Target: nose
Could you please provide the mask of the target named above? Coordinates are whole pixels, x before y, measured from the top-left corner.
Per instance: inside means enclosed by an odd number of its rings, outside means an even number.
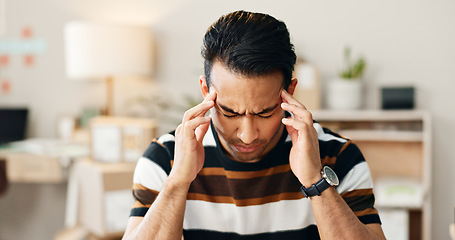
[[[241,121],[241,123],[238,129],[237,130],[237,137],[242,140],[243,144],[250,144],[255,141],[258,137],[258,130],[256,127],[254,116],[244,116]]]

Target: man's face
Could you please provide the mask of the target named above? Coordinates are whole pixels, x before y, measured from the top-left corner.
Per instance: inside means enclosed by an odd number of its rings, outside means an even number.
[[[210,91],[215,91],[217,94],[215,105],[211,110],[213,124],[218,134],[223,147],[229,157],[235,160],[243,162],[257,162],[276,145],[280,138],[284,127],[281,123],[284,113],[280,106],[282,101],[280,95],[282,88],[283,77],[280,71],[265,76],[255,77],[247,77],[236,74],[227,69],[222,63],[216,61],[213,66],[211,74],[211,82]]]

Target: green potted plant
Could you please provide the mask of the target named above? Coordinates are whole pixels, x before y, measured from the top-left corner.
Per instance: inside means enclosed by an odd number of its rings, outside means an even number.
[[[345,47],[344,51],[343,66],[342,70],[338,73],[338,77],[329,82],[327,92],[327,103],[329,109],[338,110],[354,110],[358,109],[362,107],[362,83],[361,79],[364,73],[366,67],[366,63],[365,59],[361,57],[353,60],[351,56],[351,51],[350,47]]]
[[[362,58],[358,58],[357,60],[353,61],[352,62],[351,55],[351,51],[350,47],[345,47],[344,54],[344,67],[341,72],[340,70],[339,77],[348,80],[358,79],[362,77],[363,74],[366,66],[366,61]]]

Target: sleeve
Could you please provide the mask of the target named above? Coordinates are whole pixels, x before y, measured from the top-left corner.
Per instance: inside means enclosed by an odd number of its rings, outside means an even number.
[[[362,223],[366,224],[375,223],[381,223],[378,212],[374,207],[375,198],[373,192],[373,183],[368,165],[358,147],[350,141],[347,141],[344,145],[336,160],[335,169],[341,181],[337,189],[340,194]]]
[[[368,165],[363,155],[358,147],[350,140],[324,127],[315,121],[313,124],[318,134],[321,158],[322,164],[329,166],[335,171],[341,183],[337,188],[337,190],[361,222],[365,224],[374,223],[381,223],[379,217],[378,213],[374,206],[375,199],[373,193],[373,183]]]
[[[164,183],[167,178],[170,171],[171,156],[170,153],[159,139],[153,141],[147,149],[142,157],[138,161],[134,172],[132,192],[135,202],[132,207],[130,212],[130,216],[144,217],[146,213],[162,188]]]

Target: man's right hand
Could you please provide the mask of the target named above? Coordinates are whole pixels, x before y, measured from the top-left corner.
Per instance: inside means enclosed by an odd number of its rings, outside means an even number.
[[[173,239],[180,240],[182,236],[183,222],[187,195],[189,186],[203,167],[205,154],[202,142],[205,135],[210,125],[210,117],[205,117],[205,114],[213,107],[216,96],[215,91],[205,97],[204,101],[196,106],[188,110],[184,115],[183,120],[176,130],[175,139],[175,151],[173,167],[169,176],[165,182],[163,187],[151,207],[144,217],[130,217],[125,233],[124,239]]]
[[[203,167],[205,154],[202,141],[210,125],[210,117],[205,117],[205,115],[214,105],[214,101],[216,98],[216,93],[212,92],[206,96],[203,102],[185,112],[182,123],[177,127],[175,135],[175,153],[173,166],[169,178],[175,183],[189,186]]]

